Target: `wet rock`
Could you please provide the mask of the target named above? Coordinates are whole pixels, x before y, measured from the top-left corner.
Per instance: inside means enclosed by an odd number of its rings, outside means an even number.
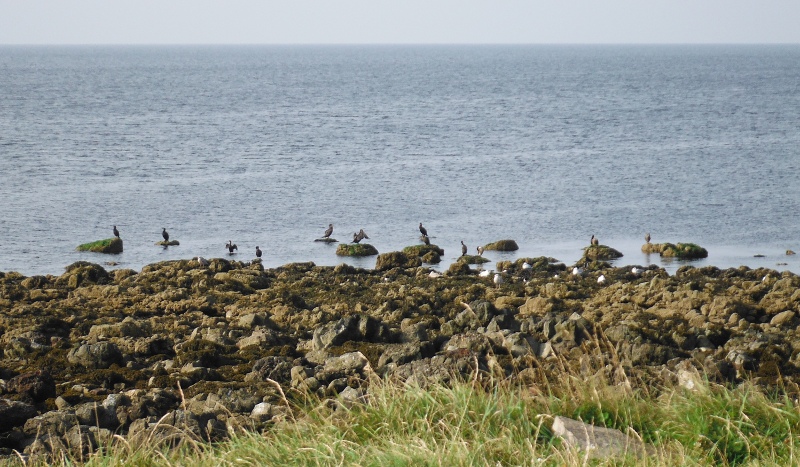
[[[484,249],[488,251],[503,251],[508,252],[513,251],[517,251],[519,248],[517,244],[514,240],[507,239],[505,240],[501,240],[491,243],[485,245]]]
[[[123,241],[117,237],[97,241],[79,245],[76,249],[78,251],[86,251],[109,254],[118,254],[123,252]]]
[[[366,256],[378,255],[378,250],[370,244],[359,243],[357,244],[339,244],[336,251],[336,255],[341,256],[361,257]]]
[[[376,262],[375,270],[384,271],[396,268],[411,268],[420,266],[421,262],[420,258],[415,256],[409,256],[402,252],[391,252],[378,255]]]
[[[444,250],[436,245],[426,245],[415,245],[406,247],[401,251],[409,257],[415,258],[420,258],[422,262],[429,264],[438,264],[441,260],[441,258],[444,254]]]
[[[676,257],[684,259],[694,259],[705,258],[709,255],[706,249],[692,243],[679,243],[675,245],[673,244],[667,243],[662,245],[660,253],[661,257]]]
[[[607,261],[623,257],[622,253],[615,249],[604,245],[598,245],[594,246],[585,247],[583,258],[577,264],[582,264],[586,262],[586,260],[597,261]]]

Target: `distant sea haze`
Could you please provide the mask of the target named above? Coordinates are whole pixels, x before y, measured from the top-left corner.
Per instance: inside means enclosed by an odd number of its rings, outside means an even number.
[[[393,46],[47,47],[0,46],[0,271],[16,270],[26,275],[62,273],[65,266],[79,260],[118,263],[107,268],[139,268],[153,262],[199,256],[252,260],[259,245],[267,268],[297,261],[374,267],[375,258],[348,260],[335,256],[335,246],[314,242],[333,223],[332,237],[347,243],[362,228],[380,253],[419,243],[419,222],[426,226],[432,242],[444,248],[443,269],[460,255],[462,239],[473,254],[477,246],[501,239],[515,239],[521,249],[513,254],[487,254],[493,260],[547,255],[572,265],[593,236],[626,254],[615,265],[658,264],[673,272],[682,265],[767,268],[800,272],[800,259],[785,252],[800,249],[800,46]],[[647,231],[655,242],[694,242],[708,249],[709,258],[694,263],[670,262],[640,252]],[[124,253],[112,256],[75,252],[77,244],[110,237],[116,224],[124,241]],[[164,227],[181,246],[156,247]],[[236,255],[228,256],[227,241],[238,244]]]

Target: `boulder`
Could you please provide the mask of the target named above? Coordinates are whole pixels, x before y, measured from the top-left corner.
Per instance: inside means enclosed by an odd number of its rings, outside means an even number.
[[[490,260],[481,256],[477,255],[464,255],[459,257],[458,261],[467,264],[481,264],[485,263],[490,262]]]
[[[517,251],[519,248],[517,244],[514,240],[507,239],[505,240],[501,240],[485,245],[484,248],[485,250],[504,251],[508,252],[513,251]]]
[[[76,249],[78,251],[87,251],[108,254],[118,254],[123,252],[123,241],[117,237],[109,238],[79,245]]]
[[[378,255],[377,249],[370,244],[352,243],[350,244],[340,244],[337,248],[336,255],[341,256],[361,257],[366,256]]]
[[[169,241],[160,241],[155,243],[155,245],[160,246],[176,246],[180,245],[179,241],[175,240],[171,240]]]
[[[108,368],[113,364],[121,362],[122,356],[117,346],[110,342],[100,342],[93,344],[84,344],[69,351],[67,355],[67,359],[70,363],[82,365],[86,368],[99,369],[104,369]]]
[[[421,261],[419,257],[409,256],[402,252],[390,252],[378,255],[375,268],[376,270],[383,271],[395,268],[413,268],[421,265]]]
[[[582,260],[578,262],[581,263],[585,262],[585,260],[598,261],[606,261],[616,259],[621,257],[624,255],[617,250],[604,245],[593,245],[585,248]]]
[[[562,439],[567,445],[587,453],[590,458],[604,458],[620,456],[633,455],[638,457],[655,452],[655,448],[644,444],[639,437],[629,436],[617,430],[590,425],[579,421],[560,416],[556,416],[553,423],[553,434]]]
[[[36,402],[41,402],[56,395],[56,386],[54,380],[48,371],[44,370],[31,371],[14,377],[7,382],[6,387],[6,392],[19,394],[27,397]]]
[[[679,243],[675,245],[668,243],[664,244],[660,253],[662,257],[675,257],[683,259],[694,259],[705,258],[709,255],[706,249],[692,243]]]

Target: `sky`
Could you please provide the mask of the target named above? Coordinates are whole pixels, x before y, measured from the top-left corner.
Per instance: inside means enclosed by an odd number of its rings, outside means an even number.
[[[571,44],[800,43],[800,0],[393,0],[219,0],[0,0],[0,44]]]

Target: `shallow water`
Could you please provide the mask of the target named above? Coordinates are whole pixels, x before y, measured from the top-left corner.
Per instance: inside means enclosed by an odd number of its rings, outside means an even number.
[[[800,261],[785,250],[800,251],[798,228],[800,147],[800,46],[300,46],[288,47],[0,47],[0,200],[0,270],[17,270],[25,274],[58,274],[75,260],[112,261],[134,269],[165,259],[227,256],[226,241],[239,244],[237,259],[251,259],[257,244],[264,250],[266,267],[304,260],[330,266],[341,262],[333,246],[313,242],[332,221],[335,238],[345,242],[361,227],[381,253],[418,242],[417,223],[424,222],[435,242],[445,249],[444,269],[459,254],[461,239],[471,247],[504,238],[514,238],[522,248],[513,255],[488,254],[491,259],[546,255],[568,263],[576,261],[591,235],[626,254],[616,265],[657,263],[674,272],[682,263],[640,253],[644,232],[652,232],[653,242],[694,242],[708,249],[710,257],[693,265],[767,267],[800,272]],[[121,229],[126,251],[114,257],[73,251],[78,244],[110,236],[114,223]],[[182,245],[165,249],[155,246],[164,226]],[[346,262],[372,268],[374,257]]]

